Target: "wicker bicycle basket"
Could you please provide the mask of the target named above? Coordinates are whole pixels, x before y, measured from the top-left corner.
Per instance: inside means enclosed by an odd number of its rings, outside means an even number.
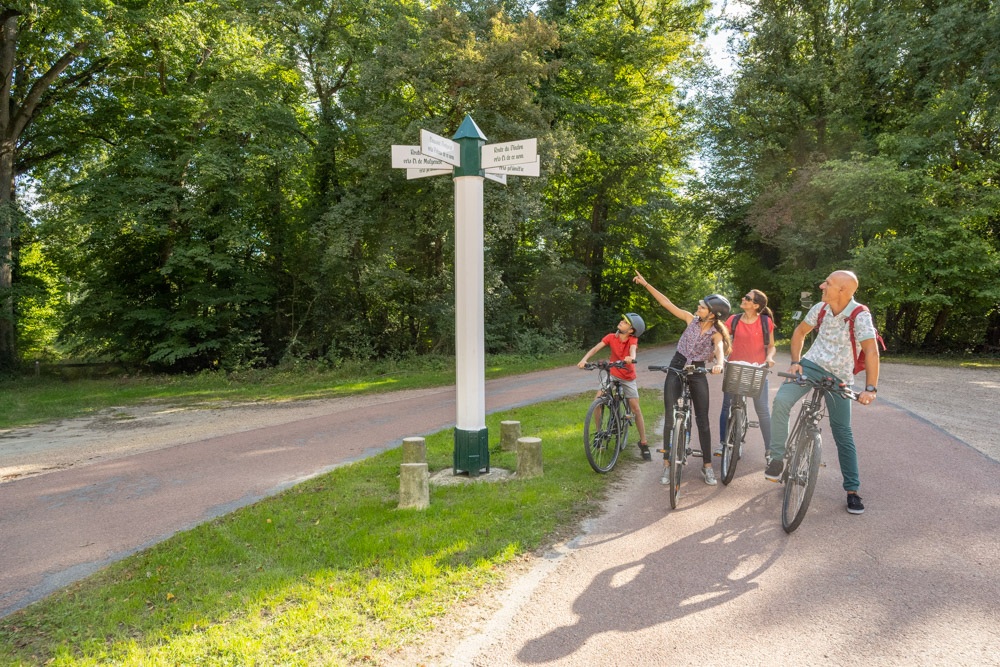
[[[723,392],[731,394],[736,394],[752,398],[756,398],[760,396],[766,376],[768,371],[766,367],[752,365],[744,362],[728,362],[725,367],[723,382]]]

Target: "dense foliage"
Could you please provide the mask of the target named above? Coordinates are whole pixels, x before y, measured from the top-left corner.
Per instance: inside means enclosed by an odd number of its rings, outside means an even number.
[[[391,144],[416,144],[421,127],[449,137],[470,113],[492,142],[538,137],[544,176],[486,185],[488,350],[534,353],[587,342],[613,328],[619,313],[640,298],[628,281],[634,266],[665,282],[682,276],[701,232],[678,192],[694,142],[677,86],[698,62],[697,39],[708,3],[686,0],[629,3],[589,2],[540,6],[517,2],[423,3],[404,0],[224,0],[216,3],[150,0],[86,6],[26,3],[11,19],[24,36],[26,27],[60,21],[60,45],[91,29],[89,15],[125,16],[103,78],[89,82],[88,95],[68,102],[61,115],[36,119],[49,137],[73,136],[73,144],[22,172],[38,192],[15,246],[16,285],[35,284],[32,298],[14,290],[21,356],[33,359],[47,350],[179,370],[278,362],[288,358],[344,359],[443,351],[453,347],[452,184],[448,177],[409,181],[388,167]],[[697,281],[677,280],[681,297]]]
[[[800,291],[818,292],[816,286],[832,268],[852,267],[861,275],[861,299],[873,307],[891,350],[975,349],[995,352],[1000,346],[1000,71],[995,37],[1000,33],[1000,6],[988,0],[885,1],[845,0],[834,2],[764,0],[732,25],[737,29],[738,68],[730,83],[705,96],[704,112],[715,160],[706,190],[717,203],[716,244],[734,247],[730,263],[736,283],[758,285],[778,298],[779,315],[797,307]]]
[[[329,362],[450,351],[454,331],[452,183],[446,176],[410,181],[388,165],[391,144],[416,144],[421,127],[449,137],[470,113],[492,142],[538,137],[543,176],[486,184],[487,350],[533,353],[593,344],[626,308],[646,314],[652,340],[677,330],[677,323],[630,283],[635,268],[684,307],[709,289],[764,289],[785,332],[802,291],[812,291],[831,268],[853,267],[893,350],[1000,348],[1000,196],[997,189],[1000,9],[988,0],[886,1],[762,0],[729,24],[735,34],[736,70],[714,77],[701,60],[708,3],[703,0],[474,1],[350,0],[25,0],[3,3],[1,45],[9,104],[0,127],[0,368],[49,355],[109,359],[170,370],[247,366],[303,358]],[[696,154],[706,173],[692,178]]]

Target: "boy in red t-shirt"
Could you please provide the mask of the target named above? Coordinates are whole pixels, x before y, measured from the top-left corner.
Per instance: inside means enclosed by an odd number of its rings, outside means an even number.
[[[624,395],[628,400],[634,416],[639,435],[639,447],[643,460],[650,461],[651,457],[646,438],[643,418],[639,402],[634,363],[637,351],[638,338],[646,329],[641,317],[633,312],[624,315],[615,332],[607,335],[585,355],[577,365],[582,370],[590,357],[605,347],[611,347],[610,362],[623,361],[628,365],[623,369],[611,368],[610,372],[623,388]],[[600,389],[596,396],[602,395]]]

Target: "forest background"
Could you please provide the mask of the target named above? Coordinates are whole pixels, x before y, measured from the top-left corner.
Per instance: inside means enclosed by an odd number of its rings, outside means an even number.
[[[630,283],[635,268],[684,308],[712,290],[736,299],[751,287],[768,293],[780,330],[788,334],[803,291],[812,291],[833,268],[854,268],[891,352],[1000,351],[1000,49],[1000,4],[986,0],[760,1],[712,20],[708,3],[695,0],[593,0],[540,2],[365,0],[4,0],[0,6],[0,83],[8,103],[0,108],[0,372],[10,373],[37,359],[109,360],[159,371],[246,368],[307,359],[335,367],[344,361],[452,352],[454,327],[452,181],[444,176],[411,181],[389,165],[391,144],[417,144],[419,128],[450,137],[468,112],[492,143],[537,136],[543,177],[485,184],[487,351],[538,354],[592,345],[629,310],[646,316],[649,343],[676,335],[681,325]],[[719,73],[706,56],[704,39],[719,26],[733,34],[734,70]]]

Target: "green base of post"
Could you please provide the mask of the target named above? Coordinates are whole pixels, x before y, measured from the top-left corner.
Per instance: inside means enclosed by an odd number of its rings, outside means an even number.
[[[470,477],[477,477],[482,473],[490,473],[488,439],[488,428],[475,431],[465,430],[456,428],[454,431],[453,474],[458,474],[466,471]]]

